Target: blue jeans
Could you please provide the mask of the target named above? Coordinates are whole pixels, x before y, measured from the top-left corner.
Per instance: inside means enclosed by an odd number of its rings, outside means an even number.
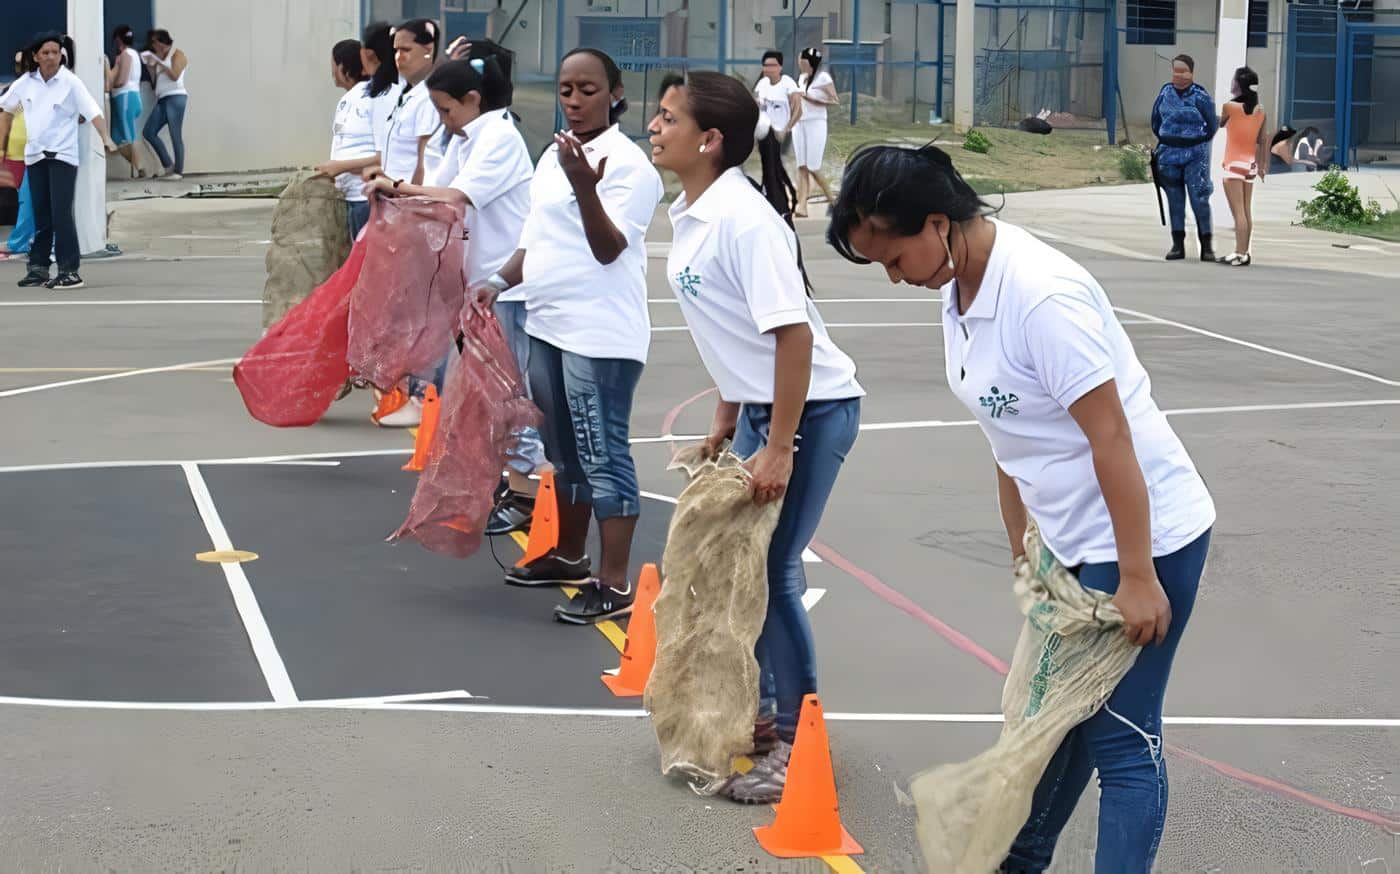
[[[368,200],[362,201],[347,201],[347,226],[352,245],[369,219],[370,215],[370,204]]]
[[[790,743],[794,739],[803,697],[817,691],[815,649],[810,623],[801,599],[807,589],[802,554],[813,539],[842,464],[855,442],[859,431],[860,402],[859,398],[833,401],[809,401],[804,408],[797,430],[797,449],[781,513],[769,547],[767,565],[769,592],[766,620],[754,651],[760,667],[760,693],[763,710],[776,707],[777,733]],[[733,443],[734,453],[747,458],[767,444],[772,405],[743,405]]]
[[[629,440],[629,425],[633,398],[644,366],[641,362],[625,359],[592,358],[565,351],[531,336],[528,366],[531,397],[544,415],[540,432],[548,459],[555,468],[556,487],[571,504],[592,504],[594,517],[600,520],[640,515],[640,492]]]
[[[1185,228],[1185,206],[1188,196],[1199,234],[1212,234],[1212,219],[1210,205],[1210,198],[1213,191],[1213,183],[1210,176],[1209,161],[1208,156],[1183,165],[1159,164],[1158,177],[1167,198],[1172,231],[1182,232]]]
[[[182,130],[188,99],[188,95],[171,95],[159,99],[148,118],[143,130],[144,138],[156,153],[165,170],[183,174],[185,151],[182,135]],[[158,136],[162,128],[169,126],[171,143],[174,151],[173,161]]]
[[[16,223],[7,239],[6,250],[12,254],[29,253],[35,233],[35,224],[33,204],[30,192],[30,175],[26,171],[18,193],[18,210]]]
[[[1168,785],[1161,733],[1162,704],[1173,657],[1194,605],[1209,546],[1210,530],[1185,547],[1153,562],[1172,609],[1172,623],[1163,644],[1145,646],[1102,710],[1071,730],[1051,760],[1034,793],[1031,813],[1001,870],[1009,873],[1042,872],[1049,866],[1058,836],[1068,821],[1093,770],[1097,769],[1100,789],[1096,873],[1149,874],[1156,853],[1167,813]],[[1119,584],[1118,563],[1083,564],[1076,573],[1083,586],[1114,594]]]
[[[527,396],[529,392],[528,379],[530,352],[530,338],[525,331],[526,311],[525,301],[497,301],[494,305],[494,311],[526,386]],[[517,441],[508,452],[508,466],[514,470],[525,475],[533,473],[545,460],[544,447],[537,429],[527,427],[517,431]]]

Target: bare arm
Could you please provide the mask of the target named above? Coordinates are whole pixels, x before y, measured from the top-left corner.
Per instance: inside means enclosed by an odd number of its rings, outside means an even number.
[[[418,137],[417,162],[412,178],[408,181],[415,185],[420,185],[423,183],[426,170],[425,157],[426,148],[431,135],[427,135]]]
[[[1256,163],[1260,180],[1266,176],[1269,164],[1269,145],[1267,131],[1267,115],[1264,115],[1261,119],[1256,146]]]
[[[105,118],[100,115],[94,117],[91,121],[94,128],[98,133],[108,151],[115,151],[117,147],[113,142],[111,138]]]
[[[334,177],[343,173],[352,172],[358,173],[367,169],[378,165],[379,159],[377,155],[372,155],[362,158],[335,160],[329,160],[315,167],[315,172],[329,177]]]
[[[398,184],[384,176],[378,176],[371,184],[374,189],[389,196],[418,196],[439,202],[457,205],[470,205],[470,200],[465,193],[453,187],[425,186],[404,181]]]
[[[774,395],[767,444],[747,465],[753,476],[751,485],[756,503],[766,503],[780,499],[784,494],[792,472],[793,454],[797,451],[796,436],[810,386],[813,337],[810,326],[804,322],[777,327],[772,332],[776,341],[774,368]]]
[[[111,92],[121,85],[126,79],[131,61],[127,54],[124,50],[118,57],[115,67],[107,68],[107,91]]]
[[[0,110],[0,152],[7,152],[9,147],[9,138],[14,117],[9,111]]]
[[[169,65],[171,78],[178,80],[185,70],[188,64],[187,59],[182,50],[176,49]]]
[[[1015,481],[996,465],[999,508],[1010,543],[1013,559],[1019,558],[1025,554],[1024,539],[1027,524],[1027,513]]]
[[[713,459],[718,455],[720,445],[726,440],[732,440],[736,430],[740,406],[737,402],[726,401],[721,398],[717,403],[708,435],[705,441],[705,453],[707,458]]]
[[[802,105],[801,92],[793,92],[789,97],[790,118],[788,124],[784,130],[784,134],[788,134],[800,120],[802,112]]]

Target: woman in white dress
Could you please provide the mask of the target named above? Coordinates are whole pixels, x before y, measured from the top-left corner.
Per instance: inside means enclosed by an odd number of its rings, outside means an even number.
[[[793,129],[793,140],[797,166],[797,201],[794,217],[805,217],[813,180],[821,190],[829,205],[835,203],[829,184],[821,174],[827,137],[828,107],[839,105],[835,84],[830,74],[822,70],[823,54],[818,47],[808,47],[799,54],[800,75],[797,83],[800,97],[798,120]]]

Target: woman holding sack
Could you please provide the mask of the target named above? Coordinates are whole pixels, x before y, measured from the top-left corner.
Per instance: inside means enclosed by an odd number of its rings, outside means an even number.
[[[1213,501],[1191,459],[1151,395],[1151,383],[1104,291],[1086,269],[1022,229],[989,217],[989,210],[937,146],[916,149],[880,146],[859,151],[848,164],[827,238],[840,254],[856,263],[880,263],[891,280],[942,292],[946,380],[979,422],[994,454],[998,498],[1013,557],[1021,557],[1028,520],[1036,521],[1045,545],[1083,586],[1112,594],[1129,641],[1144,648],[1101,710],[1071,730],[1040,779],[1030,815],[1000,871],[1041,872],[1049,866],[1057,839],[1095,769],[1100,787],[1096,872],[1150,872],[1167,815],[1167,775],[1162,752],[1162,703],[1174,655],[1195,601],[1216,516]]]
[[[658,114],[650,126],[653,163],[678,175],[685,191],[669,211],[675,235],[667,265],[668,276],[703,361],[721,396],[705,446],[711,458],[730,437],[736,454],[747,459],[755,502],[785,500],[768,551],[769,609],[756,647],[764,718],[754,732],[765,753],[753,769],[724,783],[719,793],[741,803],[775,803],[781,798],[804,695],[816,692],[815,645],[802,597],[806,584],[802,554],[815,533],[841,467],[857,436],[862,395],[852,360],[834,344],[808,294],[795,236],[785,220],[785,210],[768,202],[743,173],[742,166],[754,149],[759,112],[739,81],[717,72],[695,72],[663,80]]]

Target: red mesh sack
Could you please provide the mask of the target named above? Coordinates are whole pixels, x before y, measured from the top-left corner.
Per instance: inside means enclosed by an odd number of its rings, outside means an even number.
[[[515,361],[494,314],[469,306],[464,312],[462,353],[452,355],[445,381],[440,420],[405,521],[390,539],[413,538],[432,551],[464,558],[479,549],[483,529],[493,505],[493,495],[519,428],[538,425],[540,413],[526,397]]]
[[[430,375],[449,348],[465,297],[463,211],[458,207],[421,198],[378,198],[373,199],[372,215],[363,239],[368,245],[363,269],[350,299],[348,363],[360,375],[387,392],[408,375]]]
[[[279,427],[304,427],[316,423],[329,407],[351,373],[346,361],[347,323],[351,292],[367,256],[364,242],[355,243],[345,263],[305,299],[292,308],[255,343],[233,369],[233,379],[251,416],[264,423]]]

